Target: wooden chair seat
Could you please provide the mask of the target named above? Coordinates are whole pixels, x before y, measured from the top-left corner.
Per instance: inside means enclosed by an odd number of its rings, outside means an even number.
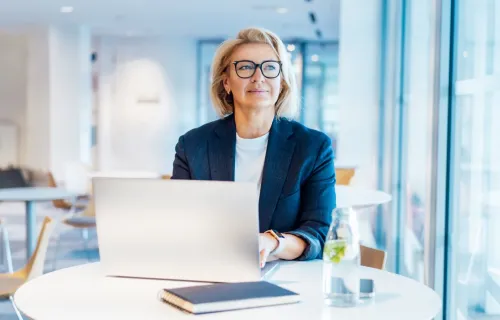
[[[3,299],[7,299],[15,293],[19,287],[25,283],[26,279],[22,277],[11,276],[10,274],[0,274],[0,298]]]

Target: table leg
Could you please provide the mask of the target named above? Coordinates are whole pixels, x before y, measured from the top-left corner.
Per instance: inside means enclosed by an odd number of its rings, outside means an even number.
[[[36,220],[35,207],[35,203],[31,201],[26,201],[26,242],[27,260],[29,260],[35,248],[36,236],[35,232],[36,228]]]

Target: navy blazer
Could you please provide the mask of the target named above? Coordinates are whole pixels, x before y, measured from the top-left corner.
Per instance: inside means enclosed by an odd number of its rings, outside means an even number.
[[[307,260],[321,258],[325,240],[331,220],[331,213],[336,204],[335,185],[335,174],[331,141],[324,133],[310,129],[296,122],[283,119],[274,119],[270,132],[263,171],[259,203],[259,222],[260,232],[273,229],[295,235],[305,240],[308,245],[298,260]],[[236,134],[236,128],[233,114],[225,118],[209,123],[188,132],[179,138],[176,148],[172,179],[234,181]]]

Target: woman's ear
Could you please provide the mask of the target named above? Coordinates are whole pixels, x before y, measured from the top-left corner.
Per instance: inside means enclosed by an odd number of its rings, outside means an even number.
[[[230,91],[231,91],[229,83],[229,80],[226,74],[225,76],[224,74],[222,82],[223,81],[224,88],[227,94],[228,92],[228,95]]]

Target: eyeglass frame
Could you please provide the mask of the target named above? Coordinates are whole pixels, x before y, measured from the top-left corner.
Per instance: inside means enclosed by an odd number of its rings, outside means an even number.
[[[253,61],[249,60],[239,60],[233,62],[234,68],[235,66],[235,71],[238,77],[244,79],[248,79],[254,76],[257,69],[258,68],[260,69],[261,73],[265,78],[270,79],[274,79],[278,77],[281,74],[282,70],[282,63],[281,61],[273,60],[265,60],[258,64]],[[245,77],[241,77],[238,73],[236,66],[236,65],[241,62],[250,62],[254,64],[255,68],[254,67],[254,71],[251,76]],[[278,74],[274,77],[268,77],[264,75],[264,73],[261,66],[267,62],[273,62],[278,63],[279,67],[279,71]]]

